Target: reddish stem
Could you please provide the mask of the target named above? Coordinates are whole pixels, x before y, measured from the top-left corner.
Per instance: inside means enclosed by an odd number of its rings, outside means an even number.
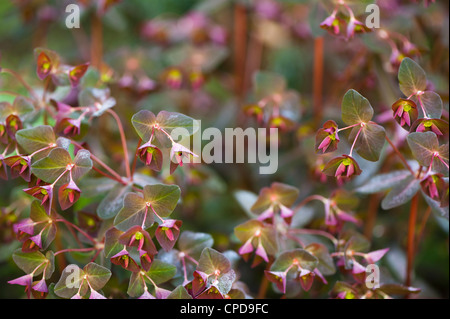
[[[137,163],[138,151],[138,150],[141,145],[142,141],[142,139],[140,138],[136,147],[136,148],[132,165],[131,172],[131,180],[133,180],[133,178],[135,171]]]
[[[109,109],[105,112],[107,112],[112,115],[117,123],[121,138],[121,141],[124,154],[125,165],[126,171],[126,175],[130,180],[132,175],[131,175],[129,159],[127,145],[127,143],[123,126],[119,117],[116,112],[110,109]]]
[[[322,102],[323,80],[323,65],[324,45],[324,41],[323,37],[316,37],[314,43],[314,57],[313,80],[313,92],[314,114],[314,118],[316,123],[320,123],[322,116]]]
[[[400,159],[404,165],[411,173],[414,177],[415,173],[414,172],[404,157],[398,149],[388,137],[386,134],[385,138],[390,145],[393,149],[394,151]]]
[[[410,288],[412,281],[412,274],[414,266],[413,263],[414,263],[415,243],[415,231],[417,216],[419,194],[416,194],[413,198],[411,203],[408,228],[407,249],[407,263],[406,278],[405,285]]]
[[[94,247],[90,247],[88,248],[70,248],[61,250],[54,253],[55,256],[62,253],[71,252],[86,252],[96,250],[96,248]]]

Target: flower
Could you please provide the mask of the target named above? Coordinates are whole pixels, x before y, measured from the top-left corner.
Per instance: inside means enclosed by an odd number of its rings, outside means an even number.
[[[140,269],[136,262],[134,260],[129,254],[129,253],[125,248],[118,253],[111,257],[111,262],[116,265],[122,266],[123,268],[132,272],[136,272],[140,271]]]
[[[406,99],[400,99],[392,105],[393,114],[394,118],[398,123],[401,127],[409,131],[411,127],[412,123],[416,121],[418,117],[418,112],[416,104],[412,100]]]
[[[180,89],[183,82],[183,75],[180,69],[176,68],[170,68],[165,72],[164,76],[166,85],[170,87],[172,89]]]
[[[143,229],[139,226],[133,226],[119,237],[119,242],[126,246],[133,247],[137,247],[138,250],[142,250],[153,256],[157,254],[156,248],[148,232]]]
[[[444,181],[442,174],[435,174],[427,177],[423,180],[422,180],[420,184],[422,189],[424,193],[432,199],[436,201],[441,201],[445,197],[445,193],[449,186],[447,185],[449,184]]]
[[[426,132],[431,131],[435,133],[438,137],[441,136],[447,135],[449,130],[448,129],[448,124],[446,121],[439,119],[417,119],[419,120],[415,121],[411,127],[410,132]]]
[[[42,204],[44,208],[48,215],[50,212],[53,200],[53,185],[44,185],[42,186],[38,185],[30,188],[24,189],[23,190],[24,192],[36,198],[41,201],[41,206]]]
[[[339,180],[346,180],[350,178],[355,175],[360,175],[362,171],[359,167],[358,163],[351,157],[347,155],[343,155],[343,156],[335,158],[328,162],[323,170],[326,175],[335,177]]]
[[[21,176],[25,181],[29,182],[31,179],[31,168],[30,170],[31,162],[31,158],[30,156],[20,155],[15,155],[4,159],[4,161],[11,169],[11,176],[14,178]]]
[[[160,171],[162,167],[163,157],[162,151],[157,147],[149,142],[148,142],[139,147],[138,151],[139,157],[141,160],[143,162],[153,170],[158,171]]]
[[[320,25],[321,28],[326,30],[332,34],[334,35],[338,35],[340,32],[340,20],[337,18],[336,13],[337,15],[337,10],[334,10],[332,14],[323,21]]]
[[[170,154],[171,163],[170,164],[170,174],[171,174],[175,171],[178,166],[183,166],[183,157],[189,158],[189,154],[190,155],[194,157],[199,157],[187,148],[182,145],[178,143],[173,142]]]
[[[69,208],[80,198],[81,192],[77,185],[76,185],[72,179],[71,177],[69,183],[63,185],[59,188],[58,193],[58,198],[60,206],[62,210],[65,210]]]
[[[163,223],[159,225],[155,232],[155,236],[163,249],[169,252],[173,247],[179,236],[180,232],[180,228],[182,224],[182,220],[166,219]]]
[[[356,33],[357,34],[369,32],[373,31],[369,28],[363,23],[355,18],[352,14],[348,23],[347,28],[347,39],[352,39]]]
[[[58,126],[58,131],[65,135],[66,136],[75,136],[80,134],[81,126],[81,118],[74,119],[72,118],[63,118],[60,122]]]
[[[329,119],[323,126],[316,134],[316,151],[322,151],[322,153],[332,152],[336,150],[338,146],[340,140],[338,134],[338,128],[337,124],[333,121]]]

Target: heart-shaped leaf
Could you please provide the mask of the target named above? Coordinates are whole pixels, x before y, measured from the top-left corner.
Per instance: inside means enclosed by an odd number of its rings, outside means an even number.
[[[79,178],[86,173],[92,168],[92,161],[90,158],[90,152],[83,149],[78,151],[73,161],[68,151],[62,148],[55,148],[45,157],[32,164],[32,173],[40,179],[48,183],[52,183],[67,170],[69,165],[73,163],[72,174],[72,178],[75,180]],[[63,183],[68,183],[69,179],[69,174],[65,174],[59,181]]]
[[[415,96],[411,99],[418,105],[422,105],[422,107],[419,107],[418,106],[419,118],[423,118],[425,117],[429,118],[440,119],[442,115],[443,109],[443,102],[440,96],[436,93],[432,91],[425,91],[419,96]],[[422,108],[425,110],[426,114],[423,114]]]
[[[75,264],[71,264],[66,267],[63,271],[59,280],[54,287],[54,291],[57,296],[64,298],[71,298],[80,291],[81,296],[85,295],[89,290],[88,284],[84,278],[85,274],[83,270]]]
[[[16,139],[19,144],[23,147],[26,152],[31,153],[42,149],[56,143],[56,138],[52,127],[47,125],[42,125],[27,129],[23,129],[16,132]]]
[[[88,263],[83,269],[84,272],[87,276],[87,281],[88,279],[90,285],[94,290],[98,290],[102,289],[109,280],[111,276],[111,272],[109,269],[92,262]]]
[[[420,180],[416,179],[415,177],[410,175],[401,182],[393,189],[392,189],[382,201],[381,205],[384,210],[391,209],[402,205],[406,203],[411,200],[414,196],[420,189]]]
[[[181,286],[176,287],[167,297],[167,299],[182,299],[184,300],[189,299],[193,299],[191,295],[189,295],[189,294],[185,287]]]
[[[145,219],[145,226],[149,227],[153,224],[155,212],[160,217],[168,217],[176,207],[181,193],[180,188],[176,185],[154,184],[156,185],[148,185],[144,187],[143,196],[134,193],[130,193],[125,196],[122,208],[117,215],[114,221],[114,225],[120,230],[125,231],[129,229],[130,227],[143,224]]]
[[[103,251],[106,258],[110,258],[110,257],[115,255],[116,254],[124,248],[124,245],[120,244],[119,242],[119,238],[123,233],[123,232],[113,227],[112,226],[105,234],[105,238],[104,249]]]
[[[351,132],[349,136],[349,140],[353,142],[360,129],[361,131],[355,143],[355,149],[358,154],[363,158],[367,160],[375,162],[378,161],[382,150],[385,143],[385,138],[386,134],[385,129],[381,126],[377,124],[373,123],[368,123],[362,127],[354,127]]]
[[[102,200],[97,208],[97,215],[102,219],[109,219],[115,217],[122,208],[125,196],[133,189],[130,185],[125,185],[118,184],[112,188]]]
[[[343,122],[348,125],[353,125],[361,123],[368,123],[372,119],[374,111],[369,101],[359,93],[352,89],[345,94],[343,99],[341,108],[342,118]]]
[[[408,97],[415,94],[420,91],[424,91],[426,89],[427,83],[426,73],[416,62],[409,58],[404,58],[401,63],[398,72],[398,78],[400,86],[401,91]]]
[[[28,274],[34,271],[38,266],[42,265],[38,270],[34,272],[35,277],[36,276],[43,272],[44,267],[43,263],[47,262],[47,258],[39,251],[31,252],[23,252],[20,248],[13,253],[12,257],[17,266],[26,273]]]
[[[156,285],[158,285],[167,281],[171,279],[175,276],[177,269],[176,271],[176,266],[173,265],[162,261],[157,259],[155,259],[152,263],[152,264],[150,268],[146,273],[152,280]]]
[[[412,132],[407,137],[407,141],[410,148],[415,158],[416,158],[420,165],[425,166],[429,166],[434,158],[434,153],[439,151],[439,142],[437,137],[435,133],[431,132]]]
[[[195,259],[199,258],[204,248],[209,248],[213,246],[214,240],[210,234],[197,232],[187,231],[181,232],[178,242],[178,246],[179,250],[187,254]]]
[[[252,212],[256,214],[260,214],[267,210],[271,205],[276,204],[281,204],[287,207],[293,205],[297,198],[299,194],[299,190],[292,186],[281,183],[275,182],[269,187],[265,187],[261,190],[257,200],[251,208]]]
[[[400,171],[395,171],[388,173],[381,174],[373,176],[367,183],[355,189],[355,192],[363,194],[372,194],[388,190],[394,188],[411,174],[408,170],[398,170]]]

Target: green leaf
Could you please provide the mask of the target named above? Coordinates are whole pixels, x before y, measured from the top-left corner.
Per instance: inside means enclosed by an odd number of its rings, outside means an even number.
[[[132,124],[141,139],[145,142],[149,140],[151,136],[154,129],[153,129],[156,123],[156,117],[153,112],[146,110],[142,110],[132,116]]]
[[[130,193],[125,196],[122,208],[117,215],[114,221],[114,225],[120,230],[125,231],[133,226],[140,225],[144,222],[144,217],[146,227],[150,227],[154,221],[154,212],[160,217],[168,217],[176,207],[181,193],[180,188],[176,185],[153,184],[155,185],[146,185],[143,190],[143,198],[140,194]]]
[[[32,164],[31,168],[34,175],[40,179],[48,183],[53,183],[66,169],[68,165],[72,163],[72,160],[69,152],[64,149],[60,148],[54,148],[48,155],[48,156],[41,159]]]
[[[13,253],[12,257],[17,266],[26,273],[28,274],[34,271],[39,266],[47,261],[47,259],[42,253],[38,251],[24,253],[20,248]],[[44,265],[43,265],[34,273],[36,276],[43,272]]]
[[[16,132],[16,140],[24,150],[30,154],[34,152],[49,146],[52,144],[56,143],[56,138],[52,127],[47,125],[42,125],[27,129],[22,129]],[[40,155],[45,151],[39,153]]]
[[[330,254],[328,250],[323,244],[317,243],[312,243],[305,247],[306,252],[307,251],[317,258],[318,262],[318,263],[317,267],[322,274],[326,276],[328,275],[332,275],[336,272],[336,268],[333,259]]]
[[[176,185],[153,184],[155,185],[146,185],[143,190],[145,202],[152,204],[151,205],[157,214],[161,217],[169,217],[175,208],[179,200],[181,192],[180,188]]]
[[[211,248],[206,248],[202,251],[197,268],[198,271],[201,271],[209,275],[214,273],[217,269],[222,273],[227,273],[231,268],[231,264],[229,260],[222,254],[215,250]]]
[[[73,161],[68,151],[62,148],[55,148],[45,157],[32,164],[32,173],[40,179],[48,183],[52,183],[64,172],[65,172],[69,164],[74,164],[72,171],[72,176],[74,180],[76,180],[89,171],[92,167],[92,161],[90,158],[90,152],[86,150],[79,150]],[[67,183],[69,179],[69,174],[67,173],[60,179],[60,183]]]
[[[199,128],[197,121],[187,116],[180,113],[163,111],[159,112],[157,117],[151,112],[147,110],[141,110],[132,117],[132,123],[136,131],[142,140],[145,142],[149,141],[153,131],[156,137],[162,145],[167,145],[163,142],[169,139],[161,132],[154,130],[155,125],[157,125],[169,134],[176,128],[182,128],[186,130],[189,135],[194,134]]]
[[[395,171],[388,173],[381,174],[373,176],[367,183],[355,189],[355,192],[362,194],[372,194],[388,190],[395,187],[405,179],[412,174],[407,170],[398,170],[400,171]]]
[[[66,267],[63,271],[59,280],[56,284],[54,288],[54,293],[58,296],[64,298],[71,298],[79,291],[82,296],[86,294],[89,288],[88,284],[84,278],[85,272],[75,264],[71,264]]]
[[[253,76],[253,83],[255,98],[259,100],[260,99],[276,94],[282,94],[286,89],[286,81],[283,76],[269,71],[256,71]]]
[[[237,238],[243,243],[244,243],[253,236],[254,236],[257,231],[260,231],[260,236],[261,244],[265,250],[268,255],[276,255],[278,248],[276,238],[276,233],[273,227],[267,226],[262,222],[258,220],[250,220],[235,227],[234,232]]]
[[[432,91],[425,91],[420,97],[421,102],[424,109],[426,113],[425,115],[423,114],[422,107],[418,107],[419,118],[425,117],[435,119],[440,119],[442,115],[443,109],[443,102],[440,96],[436,93]],[[417,107],[420,103],[417,96],[414,96],[412,100],[416,103]]]
[[[131,185],[126,185],[118,184],[113,187],[103,199],[97,208],[97,215],[102,219],[109,219],[115,217],[122,208],[125,196],[129,193],[132,189]]]
[[[158,285],[167,281],[173,278],[175,275],[177,271],[175,266],[157,259],[155,259],[152,263],[150,268],[146,273],[152,280],[156,285]]]
[[[396,186],[396,187],[389,192],[386,197],[382,200],[381,207],[385,210],[391,209],[402,205],[406,203],[411,200],[414,196],[420,189],[420,180],[416,179],[415,177],[410,175]]]
[[[210,234],[197,232],[187,231],[181,232],[178,242],[178,246],[179,250],[187,254],[195,259],[199,258],[204,248],[209,248],[213,246],[214,240]]]
[[[185,299],[183,300],[189,299],[193,299],[192,297],[183,286],[179,285],[181,286],[176,287],[169,295],[167,298],[168,299]]]
[[[219,291],[223,294],[227,294],[231,289],[232,285],[236,278],[236,275],[233,269],[231,269],[231,262],[221,253],[211,248],[205,248],[202,252],[196,270],[200,271],[212,276],[210,278],[218,281],[215,285]]]
[[[276,204],[278,203],[288,207],[294,204],[299,195],[299,190],[295,187],[281,183],[275,182],[269,187],[265,187],[261,190],[257,200],[251,208],[252,212],[256,214],[260,214],[269,208],[272,204]]]
[[[427,80],[425,71],[419,66],[416,62],[409,58],[405,58],[401,62],[398,73],[398,78],[400,86],[400,90],[408,97],[415,94],[419,91],[425,91],[427,84]]]
[[[110,92],[109,88],[102,89],[89,87],[84,89],[80,92],[78,96],[79,100],[79,104],[85,106],[95,106],[96,110],[93,114],[94,118],[100,116],[107,110],[113,107],[116,103],[116,99],[110,96]]]
[[[197,131],[199,127],[197,122],[192,118],[180,113],[172,112],[162,111],[158,113],[156,120],[160,127],[170,134],[174,129],[178,128],[182,128],[187,130],[189,135],[193,135]]]
[[[296,260],[300,267],[307,270],[312,271],[317,267],[318,263],[318,259],[310,253],[303,249],[293,249],[295,250],[286,251],[279,255],[272,265],[270,269],[272,271],[279,271],[283,272],[289,268]]]
[[[106,258],[110,258],[110,257],[115,255],[116,254],[124,248],[124,245],[120,244],[118,240],[118,239],[123,233],[123,232],[113,227],[108,230],[105,234],[105,238],[104,249],[103,251]]]
[[[144,279],[141,273],[139,272],[132,272],[129,283],[127,291],[127,294],[131,297],[139,297],[145,292],[146,284]]]
[[[422,191],[422,194],[428,205],[434,213],[438,216],[446,218],[448,221],[449,217],[449,206],[443,207],[441,207],[441,203],[437,201],[434,200],[428,196]]]
[[[418,288],[410,287],[397,284],[383,284],[382,286],[376,289],[376,291],[379,290],[389,295],[408,295],[412,293],[416,294],[422,291],[420,290],[422,289]]]
[[[142,225],[144,221],[144,218],[146,218],[145,223],[145,228],[149,227],[154,223],[153,213],[149,209],[144,198],[139,194],[131,193],[127,193],[123,201],[123,206],[117,215],[114,220],[114,226],[118,229],[122,231],[126,231],[130,228],[137,225]]]
[[[435,152],[439,151],[439,144],[438,139],[435,133],[431,132],[412,132],[407,137],[407,141],[410,148],[415,158],[416,158],[420,165],[425,166],[429,166],[433,159]]]
[[[368,100],[355,90],[351,89],[344,95],[341,108],[342,118],[343,122],[348,125],[353,125],[361,123],[368,123],[372,119],[374,111]]]
[[[373,123],[368,123],[362,127],[354,127],[351,132],[349,136],[349,141],[353,141],[355,138],[359,130],[362,129],[355,143],[355,149],[358,154],[363,158],[370,161],[375,162],[379,160],[380,155],[385,143],[385,135],[386,137],[385,129],[381,126],[377,124]]]
[[[109,280],[111,276],[111,271],[108,269],[95,263],[91,262],[90,263],[86,265],[83,269],[84,272],[87,276],[87,280],[88,280],[91,287],[96,291],[102,289]]]

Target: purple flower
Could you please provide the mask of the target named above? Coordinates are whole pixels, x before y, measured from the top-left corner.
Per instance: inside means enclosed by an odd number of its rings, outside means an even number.
[[[356,161],[351,157],[347,155],[343,155],[343,156],[333,159],[325,165],[323,171],[326,175],[335,177],[339,180],[346,180],[350,178],[355,175],[360,175],[362,171]]]
[[[322,153],[332,152],[336,150],[338,146],[340,140],[338,134],[338,128],[337,124],[333,121],[329,119],[323,126],[316,134],[316,151],[322,151]]]
[[[21,176],[25,181],[30,182],[31,178],[31,168],[30,170],[31,162],[31,157],[22,155],[15,155],[4,159],[4,161],[11,169],[11,176],[14,178]]]
[[[337,10],[334,10],[332,14],[323,21],[320,25],[321,28],[326,30],[332,34],[334,35],[338,35],[340,32],[340,20],[337,18],[336,13],[337,15]]]
[[[189,158],[188,157],[190,156],[197,157],[199,156],[195,154],[187,148],[180,144],[174,142],[171,149],[170,154],[171,163],[170,164],[170,173],[172,174],[178,166],[183,166],[183,157]]]
[[[418,112],[416,104],[412,100],[404,99],[400,99],[392,105],[393,115],[395,119],[401,127],[409,131],[411,127],[412,123],[416,121],[418,117]]]
[[[163,155],[160,149],[154,145],[149,142],[148,142],[139,147],[138,151],[139,157],[141,160],[143,162],[153,170],[158,171],[160,171],[162,167]]]
[[[36,198],[41,201],[41,204],[44,208],[48,215],[50,212],[53,200],[53,185],[44,185],[42,186],[38,185],[36,186],[30,188],[24,189],[23,190],[24,192]]]

